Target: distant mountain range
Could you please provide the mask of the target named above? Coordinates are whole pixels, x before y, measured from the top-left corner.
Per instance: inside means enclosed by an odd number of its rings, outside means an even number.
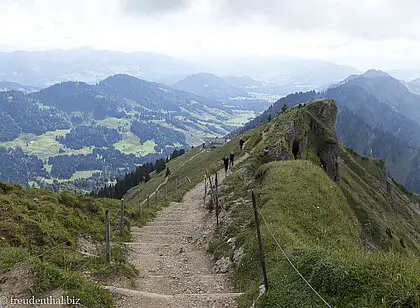
[[[410,91],[416,94],[420,94],[420,78],[419,78],[407,83],[406,84],[406,85]]]
[[[81,81],[89,83],[95,83],[111,75],[118,74],[128,74],[140,78],[148,80],[170,80],[178,80],[187,74],[195,71],[194,66],[183,61],[159,54],[146,52],[140,52],[126,53],[114,51],[96,50],[86,47],[72,50],[26,51],[17,51],[0,53],[0,80],[6,80],[29,85],[44,87],[65,81]]]
[[[94,85],[81,82],[63,82],[32,93],[13,91],[0,92],[0,180],[14,183],[44,185],[57,181],[78,180],[80,188],[96,189],[91,185],[102,185],[101,179],[113,178],[123,174],[141,163],[170,154],[175,148],[188,148],[202,143],[205,136],[222,136],[239,127],[257,115],[252,108],[233,106],[222,101],[213,100],[191,93],[175,89],[160,83],[150,82],[127,75],[120,74],[109,77]],[[27,172],[15,173],[17,163]]]
[[[226,100],[230,98],[249,98],[248,93],[235,86],[231,84],[219,77],[209,73],[201,73],[188,76],[184,79],[173,85],[173,88],[193,93],[210,99],[219,100]]]
[[[239,87],[230,83],[229,80],[224,79],[215,75],[208,73],[198,73],[200,74],[189,75],[184,79],[176,83],[172,86],[173,88],[193,93],[211,100],[222,102],[227,105],[240,109],[250,109],[257,112],[261,112],[268,108],[270,104],[267,100],[259,98],[255,93],[248,92],[246,87]]]
[[[400,81],[383,72],[372,70],[360,75],[354,75],[339,83],[321,92],[312,91],[308,92],[291,94],[280,99],[261,115],[244,126],[240,131],[247,130],[258,126],[277,114],[281,113],[281,109],[285,103],[290,107],[302,103],[314,100],[327,98],[334,99],[339,108],[337,120],[337,132],[340,142],[366,155],[386,158],[386,164],[389,175],[413,190],[420,193],[420,100],[420,96],[414,94]]]
[[[24,93],[28,93],[35,92],[41,90],[41,88],[40,87],[28,86],[22,85],[14,82],[6,81],[0,81],[0,92],[15,90],[13,91],[19,91]]]
[[[393,77],[406,82],[409,82],[416,79],[420,78],[420,69],[395,69],[387,71]]]
[[[0,52],[0,80],[5,80],[31,86],[44,87],[65,81],[80,81],[88,83],[96,83],[110,75],[119,74],[128,74],[143,79],[173,85],[190,75],[206,72],[221,76],[249,76],[248,80],[253,84],[252,79],[264,82],[255,93],[270,95],[276,95],[276,99],[283,95],[296,91],[305,91],[313,89],[339,81],[351,74],[356,74],[360,71],[348,66],[339,65],[329,62],[291,58],[255,59],[242,59],[231,61],[220,61],[216,62],[206,61],[195,62],[182,60],[155,53],[141,52],[126,53],[114,51],[96,50],[89,48],[81,48],[73,50],[27,51]],[[249,87],[249,83],[245,83],[242,87]],[[267,96],[259,98],[266,99]],[[234,85],[225,79],[229,84]]]

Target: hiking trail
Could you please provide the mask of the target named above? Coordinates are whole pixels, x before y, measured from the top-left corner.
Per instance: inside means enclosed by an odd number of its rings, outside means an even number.
[[[204,180],[192,189],[188,191],[181,202],[171,202],[169,206],[158,213],[155,219],[142,228],[131,227],[132,241],[127,244],[129,251],[128,262],[134,265],[139,272],[139,276],[135,280],[133,285],[126,282],[113,282],[113,286],[107,286],[111,293],[115,293],[116,307],[201,307],[206,308],[237,307],[236,299],[242,293],[235,293],[228,274],[216,273],[213,260],[206,251],[207,243],[213,229],[209,230],[208,225],[216,223],[213,211],[210,215],[203,205],[204,187]],[[225,171],[218,171],[220,182],[225,179]],[[237,160],[237,164],[249,155],[245,154]]]

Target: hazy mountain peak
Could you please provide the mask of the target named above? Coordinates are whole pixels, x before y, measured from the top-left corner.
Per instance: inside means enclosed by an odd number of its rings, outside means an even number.
[[[204,81],[213,81],[224,82],[221,78],[211,73],[203,72],[199,72],[201,73],[194,74],[187,76],[184,80],[192,79]]]
[[[144,81],[144,80],[138,78],[127,74],[116,74],[111,76],[110,76],[101,81],[101,82],[105,82],[113,80],[116,81],[129,81],[133,82]]]
[[[374,69],[372,69],[367,71],[363,74],[361,76],[369,78],[387,77],[392,77],[389,74],[383,71]]]
[[[42,88],[24,85],[18,83],[7,81],[0,81],[0,91],[7,91],[14,90],[26,93],[30,93],[33,92],[38,91]]]
[[[196,74],[191,75],[172,86],[176,89],[190,92],[195,94],[209,99],[220,100],[226,100],[230,98],[243,97],[248,96],[246,92],[230,84],[221,78],[217,76],[210,73],[203,72]]]

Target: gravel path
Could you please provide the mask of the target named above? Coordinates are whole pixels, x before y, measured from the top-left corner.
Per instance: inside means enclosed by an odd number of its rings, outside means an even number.
[[[131,230],[132,234],[132,242],[126,243],[129,248],[130,253],[128,261],[136,267],[140,274],[133,285],[128,286],[121,283],[114,283],[114,286],[106,286],[115,295],[116,307],[198,307],[202,308],[237,307],[236,298],[242,294],[235,293],[227,274],[219,274],[215,272],[213,260],[206,252],[207,239],[211,236],[206,225],[209,219],[215,220],[214,214],[209,214],[203,206],[204,181],[185,194],[182,202],[178,203],[173,202],[159,213],[157,217],[147,225],[142,228],[133,227]],[[221,182],[224,178],[224,172],[219,172]]]

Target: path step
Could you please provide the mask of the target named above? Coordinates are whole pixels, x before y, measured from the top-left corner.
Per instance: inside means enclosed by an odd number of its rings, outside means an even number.
[[[181,298],[196,297],[201,298],[218,299],[227,297],[231,297],[235,298],[239,297],[243,295],[243,293],[230,292],[216,293],[183,293],[168,295],[170,294],[165,294],[155,293],[137,290],[131,289],[121,288],[110,286],[104,286],[104,288],[112,292],[120,293],[130,295],[137,295],[146,297],[166,299]]]
[[[209,274],[205,275],[201,274],[188,275],[178,276],[175,275],[169,276],[164,275],[144,277],[136,282],[136,289],[148,292],[156,292],[157,289],[161,293],[173,295],[183,293],[200,293],[198,294],[216,293],[226,291],[226,282],[229,279],[227,275],[223,274]]]

